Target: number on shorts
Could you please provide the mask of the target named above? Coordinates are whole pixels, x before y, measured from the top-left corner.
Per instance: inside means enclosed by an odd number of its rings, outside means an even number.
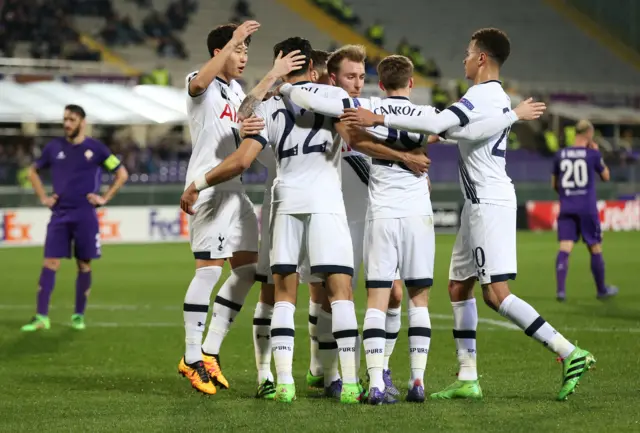
[[[485,259],[485,254],[482,248],[478,247],[474,249],[474,256],[477,268],[483,268],[485,264],[486,260]]]
[[[95,235],[95,243],[96,251],[99,253],[97,254],[101,254],[101,237],[100,233],[99,233]]]
[[[293,114],[289,111],[285,109],[280,109],[273,113],[272,118],[275,120],[279,113],[283,113],[285,121],[285,125],[283,134],[278,144],[277,153],[279,161],[280,160],[298,155],[298,144],[288,149],[284,149],[284,145],[295,125],[295,120]],[[302,150],[302,154],[319,153],[324,153],[328,142],[326,141],[320,144],[311,145],[311,141],[323,126],[326,117],[320,114],[314,113],[314,122],[311,130],[303,143]]]
[[[562,189],[569,189],[577,187],[581,188],[586,186],[588,182],[588,171],[586,161],[582,159],[571,160],[569,159],[563,159],[560,163],[560,171],[562,172],[561,185]]]
[[[491,152],[493,156],[504,158],[506,157],[506,142],[505,138],[509,135],[510,131],[510,127],[504,130],[494,145]],[[511,109],[507,108],[503,108],[503,113],[506,113]],[[505,145],[501,150],[500,146],[504,141]]]

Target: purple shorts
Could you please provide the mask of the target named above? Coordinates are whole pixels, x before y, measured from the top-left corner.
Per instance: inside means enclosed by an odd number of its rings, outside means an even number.
[[[558,241],[570,241],[577,242],[581,237],[588,246],[592,245],[602,243],[602,238],[600,222],[599,218],[597,214],[559,214],[557,221]]]
[[[89,207],[88,209],[58,210],[53,211],[47,230],[44,252],[44,258],[71,258],[72,246],[73,243],[74,257],[81,260],[98,259],[101,255],[100,234],[98,218],[95,209]]]

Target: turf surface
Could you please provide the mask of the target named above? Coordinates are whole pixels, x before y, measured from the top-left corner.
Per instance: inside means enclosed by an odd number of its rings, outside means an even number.
[[[222,366],[232,388],[209,397],[198,394],[175,371],[183,350],[182,306],[184,293],[194,270],[187,244],[169,244],[104,247],[104,258],[95,264],[86,332],[75,332],[68,325],[74,297],[75,266],[67,261],[59,272],[50,316],[54,325],[50,331],[23,335],[18,329],[33,313],[41,255],[41,249],[0,249],[0,432],[68,431],[109,432],[122,431],[303,431],[308,432],[403,431],[564,431],[640,431],[640,355],[640,293],[635,285],[640,275],[640,233],[607,233],[605,243],[607,281],[621,287],[619,298],[603,303],[596,300],[587,251],[580,245],[571,257],[567,289],[568,303],[555,302],[555,243],[553,234],[519,233],[519,274],[512,291],[530,302],[551,324],[597,356],[597,369],[586,376],[577,393],[564,403],[553,401],[560,386],[561,366],[554,361],[554,356],[519,331],[510,329],[498,315],[479,302],[480,325],[478,335],[479,367],[485,398],[482,402],[455,401],[378,407],[341,405],[318,397],[316,392],[306,390],[304,378],[308,364],[307,296],[303,287],[298,304],[295,368],[299,399],[291,405],[255,400],[255,370],[250,322],[257,295],[257,285],[222,348]],[[427,372],[427,392],[439,391],[456,378],[455,346],[451,335],[451,310],[446,291],[449,257],[454,237],[445,235],[437,237],[435,286],[431,293],[432,341]],[[406,393],[408,364],[405,314],[401,335],[391,362],[397,385]],[[360,286],[355,295],[362,324],[365,293]]]

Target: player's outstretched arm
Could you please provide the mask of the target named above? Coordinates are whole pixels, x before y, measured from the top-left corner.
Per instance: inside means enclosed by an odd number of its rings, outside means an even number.
[[[415,149],[411,151],[402,151],[391,148],[377,141],[370,135],[364,131],[358,128],[354,128],[340,122],[336,124],[336,129],[346,143],[354,149],[373,158],[402,162],[416,174],[421,174],[427,172],[431,162],[422,149],[422,148]]]
[[[337,118],[341,116],[345,107],[345,103],[340,99],[327,98],[287,83],[283,85],[280,89],[281,94],[290,98],[292,102],[303,109],[327,116]]]
[[[215,78],[222,70],[229,56],[244,43],[246,38],[259,29],[260,25],[258,22],[249,20],[245,22],[236,28],[230,41],[213,57],[208,61],[188,83],[188,94],[194,97],[203,93]]]
[[[281,51],[275,60],[272,68],[258,84],[245,97],[238,110],[238,117],[240,121],[250,117],[254,112],[257,107],[263,100],[277,80],[293,71],[301,69],[305,62],[306,56],[300,53],[300,50],[295,50],[283,57]]]
[[[424,134],[438,134],[460,124],[458,116],[449,110],[445,110],[437,114],[430,112],[417,116],[389,115],[376,114],[360,106],[358,109],[344,109],[344,114],[339,118],[344,122],[350,125],[362,127],[385,126],[391,128]]]
[[[236,151],[225,159],[218,165],[192,182],[182,195],[180,202],[180,206],[183,211],[190,215],[195,214],[192,207],[199,195],[199,191],[229,180],[239,175],[251,166],[266,144],[266,142],[261,136],[257,136],[248,137],[243,140]]]

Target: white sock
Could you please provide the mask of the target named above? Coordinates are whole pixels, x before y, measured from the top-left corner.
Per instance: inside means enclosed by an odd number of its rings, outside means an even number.
[[[294,380],[292,374],[292,370],[295,330],[294,313],[295,315],[295,305],[288,302],[275,302],[271,324],[271,333],[272,347],[277,375],[277,384],[293,384]]]
[[[384,370],[389,370],[389,360],[393,352],[398,336],[399,331],[401,327],[401,307],[396,308],[389,308],[386,313],[385,330],[386,334],[384,356]]]
[[[507,318],[524,330],[526,335],[534,338],[560,357],[565,358],[571,354],[575,347],[542,318],[533,307],[513,294],[511,294],[504,299],[499,308],[500,314]]]
[[[477,373],[476,354],[476,332],[478,324],[478,315],[475,297],[467,300],[455,302],[451,302],[454,318],[453,335],[456,346],[456,350],[459,366],[458,379],[465,381],[474,381],[478,379]]]
[[[217,266],[210,266],[197,269],[185,295],[183,310],[185,330],[185,341],[186,345],[185,356],[185,363],[190,364],[202,360],[201,348],[202,342],[202,336],[205,328],[210,300],[211,292],[218,281],[222,272],[222,268]]]
[[[220,347],[231,325],[244,303],[245,299],[255,280],[256,264],[243,265],[232,270],[230,275],[220,288],[213,304],[213,312],[206,337],[202,347],[203,352],[210,355],[219,355]]]
[[[322,305],[309,301],[309,309],[308,328],[310,339],[310,364],[309,371],[315,376],[320,376],[323,374],[322,363],[320,356],[318,347],[317,330],[318,315]]]
[[[409,328],[408,332],[410,365],[411,371],[411,387],[417,379],[424,385],[424,373],[426,368],[431,336],[431,325],[428,307],[413,307],[408,310],[408,316]]]
[[[339,370],[338,346],[332,332],[332,314],[321,309],[318,314],[317,331],[319,355],[322,365],[324,377],[324,386],[328,387],[336,380],[340,379]]]
[[[385,353],[385,341],[386,333],[385,328],[386,314],[382,311],[377,309],[369,308],[366,310],[363,328],[363,340],[365,351],[365,358],[370,381],[370,388],[377,388],[384,392],[385,386],[383,379],[383,373]]]
[[[271,365],[272,352],[270,335],[271,323],[273,312],[273,306],[258,301],[254,314],[253,321],[253,337],[256,366],[258,373],[258,384],[267,379],[273,382],[273,377],[270,369]]]
[[[332,331],[337,343],[338,347],[343,383],[350,384],[358,383],[358,373],[356,365],[356,347],[358,340],[358,325],[353,302],[348,300],[340,300],[332,302]]]

